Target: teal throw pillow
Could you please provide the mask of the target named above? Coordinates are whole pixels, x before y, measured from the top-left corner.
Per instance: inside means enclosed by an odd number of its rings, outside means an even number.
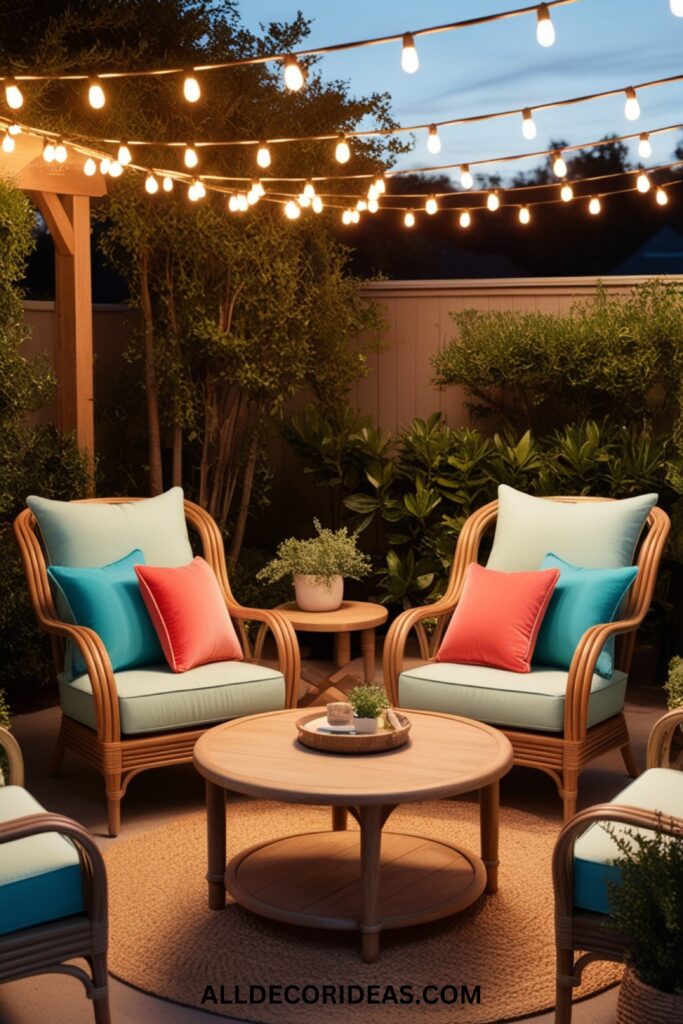
[[[91,628],[99,635],[107,650],[114,671],[165,663],[165,659],[155,630],[142,598],[134,566],[144,564],[144,556],[139,548],[119,560],[99,568],[76,568],[60,566],[50,566],[47,571],[50,578],[69,607],[74,623]],[[85,674],[87,668],[79,651],[74,645],[72,660],[73,675]]]
[[[560,575],[541,626],[533,657],[534,664],[569,668],[578,643],[587,629],[595,625],[614,621],[624,596],[638,573],[636,566],[612,569],[588,569],[575,566],[549,552],[542,561],[541,569],[558,568]],[[596,672],[605,678],[611,678],[614,664],[614,638],[610,638],[597,659]]]

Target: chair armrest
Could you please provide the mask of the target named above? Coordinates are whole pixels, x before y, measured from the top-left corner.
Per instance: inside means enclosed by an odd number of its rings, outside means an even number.
[[[9,784],[14,785],[23,786],[24,782],[24,767],[23,758],[19,744],[13,735],[5,727],[0,727],[0,747],[4,749],[7,755],[9,766]]]
[[[647,768],[666,767],[669,757],[671,742],[675,731],[679,724],[683,723],[683,706],[670,711],[658,720],[653,727],[648,740],[647,755]]]
[[[286,690],[285,703],[287,708],[297,707],[297,702],[300,673],[300,654],[298,642],[294,628],[288,620],[275,610],[251,608],[230,603],[228,609],[231,616],[242,621],[258,621],[273,634],[278,654],[278,667],[285,677]],[[248,659],[252,653],[248,649]]]
[[[65,816],[48,812],[30,815],[0,824],[0,845],[17,840],[46,833],[56,832],[72,841],[78,851],[81,867],[86,911],[94,926],[100,925],[101,932],[98,938],[101,952],[106,949],[107,937],[107,883],[106,870],[102,855],[92,836],[82,825]]]
[[[585,739],[587,727],[588,709],[592,680],[598,658],[605,644],[610,637],[637,629],[643,619],[643,615],[592,626],[582,636],[576,648],[569,670],[564,713],[564,736],[568,739]]]
[[[398,702],[398,679],[403,667],[405,648],[410,632],[426,619],[452,613],[457,604],[457,599],[443,599],[433,604],[407,610],[398,615],[389,628],[384,644],[383,663],[384,684],[390,701],[395,706]],[[421,654],[427,653],[422,649]]]

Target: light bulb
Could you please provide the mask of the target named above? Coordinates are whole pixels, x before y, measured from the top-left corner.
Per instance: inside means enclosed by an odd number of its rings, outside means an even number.
[[[659,205],[663,206],[667,205],[668,201],[668,195],[663,188],[659,187],[656,191],[655,197],[656,201]]]
[[[525,225],[529,224],[531,217],[528,207],[522,206],[519,210],[518,217],[521,224]]]
[[[297,197],[297,202],[301,208],[305,208],[309,207],[311,203],[311,199],[302,192]]]
[[[193,202],[198,202],[199,196],[196,189],[196,182],[192,181],[189,186],[187,193],[188,199]]]
[[[265,194],[265,188],[259,178],[253,178],[252,181],[252,189],[258,194],[259,198],[263,197]]]
[[[197,179],[195,182],[196,191],[199,198],[204,198],[206,195],[206,188],[201,180]]]
[[[132,157],[130,150],[127,144],[124,142],[119,145],[117,153],[117,161],[122,166],[126,166],[131,163]]]
[[[419,67],[419,58],[415,47],[413,35],[410,33],[404,33],[402,44],[401,65],[402,69],[407,73],[413,73],[417,71]]]
[[[642,133],[639,140],[638,153],[641,158],[648,159],[652,154],[652,147],[648,133]]]
[[[351,210],[351,222],[354,224],[358,224],[360,220],[360,212],[357,210]]]
[[[13,152],[15,148],[15,141],[9,133],[4,133],[2,141],[2,151],[9,154]]]
[[[19,124],[14,123],[9,125],[7,130],[11,136],[22,134],[21,133],[22,130]]]
[[[198,157],[195,149],[190,146],[186,146],[183,156],[184,163],[187,168],[195,168],[198,164]]]
[[[318,214],[322,212],[323,208],[323,201],[321,197],[316,194],[312,200],[312,209],[314,213]]]
[[[100,160],[99,169],[100,173],[104,175],[108,174],[110,169],[111,161],[109,157],[105,157]]]
[[[537,24],[536,35],[538,44],[544,47],[549,47],[553,45],[555,41],[555,31],[552,22],[547,4],[542,3],[537,10]]]
[[[467,211],[461,211],[459,218],[459,223],[460,227],[465,228],[470,227],[471,223],[471,214]]]
[[[384,194],[386,191],[386,184],[383,176],[378,176],[375,180],[374,184],[376,189],[379,194]]]
[[[257,152],[256,161],[259,167],[264,168],[264,169],[269,167],[271,163],[271,156],[270,151],[266,143],[262,142],[259,146]]]
[[[44,139],[42,154],[44,162],[49,163],[55,161],[55,145],[50,139]]]
[[[249,204],[245,193],[239,192],[237,195],[237,207],[239,212],[247,212]]]
[[[92,157],[88,157],[84,164],[83,170],[86,176],[91,177],[96,173],[97,169],[97,165],[95,161]]]
[[[631,86],[625,91],[626,99],[624,110],[625,117],[631,121],[637,120],[640,116],[640,107],[635,90]]]
[[[260,196],[256,190],[252,187],[247,194],[247,201],[250,206],[252,206],[259,202]]]
[[[103,88],[99,81],[96,77],[89,78],[88,97],[89,105],[94,109],[102,109],[105,105],[106,100]]]
[[[429,129],[427,144],[428,151],[433,154],[438,154],[441,150],[441,141],[437,130],[436,125],[431,125]]]
[[[566,203],[571,201],[574,195],[572,187],[566,182],[562,187],[560,194],[562,201]]]
[[[561,178],[565,177],[567,173],[567,166],[565,160],[564,160],[560,151],[557,149],[553,155],[553,162],[552,169],[556,177]]]
[[[302,68],[293,56],[287,56],[284,61],[284,78],[285,86],[291,91],[297,92],[303,87],[305,79]]]
[[[187,72],[183,82],[183,93],[185,100],[191,103],[195,103],[200,99],[201,93],[201,89],[198,81],[192,72]]]
[[[229,211],[234,213],[238,211],[238,203],[237,194],[233,192],[229,198],[228,205]]]
[[[23,106],[24,100],[23,94],[19,86],[13,77],[10,77],[5,80],[5,94],[7,105],[12,109],[19,109]]]
[[[588,207],[589,213],[592,215],[597,215],[601,212],[601,208],[602,208],[600,199],[596,195],[590,199]]]
[[[437,212],[438,208],[438,202],[434,196],[429,196],[425,203],[425,210],[428,215],[433,215]]]
[[[285,204],[284,211],[285,215],[289,220],[294,220],[300,217],[301,210],[298,204],[292,200],[290,200]]]
[[[348,225],[352,223],[351,210],[345,209],[342,214],[341,220],[344,225]]]
[[[412,228],[415,224],[415,217],[412,211],[407,211],[404,216],[404,227]]]
[[[497,192],[489,192],[487,196],[486,204],[489,211],[496,211],[500,205],[500,201]]]
[[[533,119],[531,108],[525,108],[522,113],[522,117],[523,121],[522,126],[522,133],[524,138],[528,140],[533,140],[537,134],[537,127]]]
[[[363,199],[359,199],[356,204],[356,209],[361,212],[367,210],[367,202]]]
[[[158,193],[159,185],[157,179],[152,173],[149,173],[145,180],[145,189],[148,194],[152,195]]]
[[[162,179],[162,187],[164,191],[168,193],[172,191],[174,187],[174,183],[173,179],[168,175],[164,175]]]
[[[651,183],[649,178],[646,172],[642,171],[638,175],[636,185],[638,191],[643,194],[648,192],[651,187]]]
[[[367,196],[368,196],[368,200],[372,201],[377,199],[379,195],[379,192],[374,182],[369,186]]]
[[[367,208],[369,213],[373,214],[377,213],[379,209],[379,201],[375,198],[373,199],[369,199],[367,203]]]
[[[677,17],[683,17],[683,0],[670,0],[670,8],[673,15]]]
[[[57,163],[65,163],[67,159],[67,149],[65,145],[60,138],[54,148],[54,158]]]
[[[348,162],[351,155],[349,146],[345,136],[343,134],[339,136],[339,140],[337,143],[335,151],[335,157],[338,162],[343,164]]]
[[[469,168],[469,165],[465,164],[460,167],[460,182],[462,187],[467,190],[473,188],[474,180]]]
[[[113,160],[110,164],[109,171],[109,175],[114,178],[117,178],[121,176],[123,172],[123,167],[118,160]]]
[[[310,178],[306,183],[303,189],[303,195],[307,197],[310,201],[313,199],[316,193],[315,188]]]

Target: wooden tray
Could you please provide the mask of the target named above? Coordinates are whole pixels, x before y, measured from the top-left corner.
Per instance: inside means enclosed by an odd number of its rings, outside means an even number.
[[[313,722],[326,720],[326,714],[318,711],[296,720],[299,741],[306,746],[323,751],[354,754],[367,753],[395,749],[406,743],[412,725],[406,716],[396,712],[402,727],[396,730],[382,729],[372,734],[328,733],[315,731],[311,726]]]

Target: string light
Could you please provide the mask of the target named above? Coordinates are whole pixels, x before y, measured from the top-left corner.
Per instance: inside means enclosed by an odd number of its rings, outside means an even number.
[[[427,144],[427,148],[430,153],[436,155],[442,150],[441,142],[436,125],[431,125],[429,129]]]
[[[350,209],[345,209],[342,214],[342,223],[347,226],[352,223],[352,218]]]
[[[188,197],[193,203],[202,199],[206,196],[206,189],[202,182],[198,179],[193,179],[188,189]]]
[[[91,177],[95,174],[97,170],[97,166],[96,162],[92,157],[88,157],[84,164],[83,170],[86,176]]]
[[[469,168],[469,164],[463,164],[460,169],[460,183],[463,188],[467,190],[472,189],[474,182],[474,180]]]
[[[258,166],[264,169],[269,167],[271,163],[271,156],[270,151],[266,143],[262,142],[258,147],[256,159]]]
[[[299,206],[303,208],[307,208],[311,203],[311,198],[304,193],[306,192],[303,192],[298,195],[297,200]],[[249,199],[249,197],[250,193],[247,195]]]
[[[102,109],[105,105],[106,100],[103,88],[98,78],[95,76],[89,79],[88,96],[88,100],[89,104],[92,108],[97,110]]]
[[[11,109],[16,110],[22,108],[24,101],[24,96],[19,86],[13,77],[10,77],[5,80],[5,96],[7,104]]]
[[[8,154],[13,152],[15,148],[15,142],[13,137],[6,131],[3,135],[2,144],[2,151]]]
[[[351,222],[354,224],[358,224],[360,220],[360,212],[357,210],[351,210]]]
[[[42,154],[43,160],[47,163],[52,163],[55,159],[55,145],[53,141],[46,138],[43,144]]]
[[[252,187],[257,193],[260,199],[265,195],[265,188],[259,178],[254,178],[256,179],[252,179]]]
[[[186,72],[183,83],[183,96],[187,102],[194,103],[200,99],[201,95],[201,89],[198,81],[192,72]]]
[[[157,193],[159,189],[158,179],[150,172],[145,179],[145,189],[148,194],[152,195]]]
[[[403,37],[402,43],[401,66],[404,72],[411,74],[416,72],[419,68],[419,59],[412,33],[405,33]]]
[[[664,189],[660,187],[658,187],[655,194],[656,201],[660,206],[664,206],[668,204],[668,195]],[[680,15],[683,16],[683,14]]]
[[[131,163],[132,157],[130,150],[127,144],[123,141],[118,148],[117,155],[117,161],[123,167],[128,165]]]
[[[345,135],[340,133],[335,151],[335,157],[338,162],[343,164],[349,161],[351,154],[349,145]]]
[[[425,210],[428,215],[434,215],[438,210],[438,203],[435,197],[433,195],[428,197],[425,203]]]
[[[493,212],[499,209],[500,203],[499,197],[496,191],[488,192],[486,203],[488,210]]]
[[[624,110],[624,114],[627,120],[634,121],[640,117],[640,107],[635,89],[632,87],[628,87],[625,91],[626,98]]]
[[[368,189],[367,195],[369,201],[375,200],[378,198],[379,194],[378,190],[376,186],[375,182],[372,182]]]
[[[561,200],[566,203],[570,202],[573,198],[574,194],[571,185],[566,182],[562,187],[560,193]]]
[[[384,194],[386,191],[386,185],[384,177],[381,175],[376,178],[374,182],[375,188],[378,194]]]
[[[567,166],[565,161],[562,156],[561,151],[555,150],[553,157],[553,172],[557,178],[564,178],[567,174]]]
[[[368,200],[367,205],[368,212],[374,214],[378,212],[379,208],[379,203],[377,199],[373,198]]]
[[[367,202],[363,199],[359,199],[356,204],[356,211],[363,212],[367,210]]]
[[[241,192],[238,192],[237,197],[237,208],[239,212],[246,212],[249,207],[248,201],[245,193]]]
[[[533,119],[531,108],[524,108],[522,115],[522,133],[524,138],[530,141],[536,137],[537,133],[537,127]]]
[[[407,211],[404,216],[404,227],[410,228],[414,227],[415,223],[415,216],[413,212]]]
[[[246,195],[247,202],[249,206],[253,206],[259,201],[260,197],[257,191],[253,187],[249,189]],[[299,198],[300,205],[309,205],[310,201],[303,196]],[[305,204],[300,203],[302,198],[306,200]]]
[[[526,225],[530,223],[531,217],[530,212],[527,206],[522,206],[519,210],[518,217],[521,224]]]
[[[471,214],[467,211],[462,211],[459,216],[459,223],[460,227],[465,229],[470,227],[472,221]]]
[[[316,194],[315,188],[311,180],[309,179],[304,186],[303,193],[308,199],[312,201]]]
[[[648,159],[652,154],[652,147],[648,133],[642,133],[639,138],[638,155],[644,159]]]
[[[588,206],[589,213],[594,216],[600,214],[602,207],[602,205],[599,197],[593,196],[590,200]]]
[[[117,178],[121,176],[123,172],[123,167],[118,160],[113,160],[110,164],[109,171],[109,175],[114,178]]]
[[[312,198],[312,209],[315,214],[320,214],[322,211],[324,206],[322,198],[317,194]]]
[[[183,158],[184,163],[187,168],[191,169],[197,166],[199,161],[196,151],[192,146],[187,146],[184,151]]]
[[[228,204],[228,208],[230,212],[238,212],[238,206],[237,195],[234,191],[229,198]]]
[[[162,179],[162,187],[164,191],[168,193],[172,191],[174,187],[174,183],[173,178],[168,175],[164,175]]]
[[[7,130],[12,136],[21,134],[22,130],[20,124],[13,123],[8,126]]]
[[[647,193],[651,187],[651,183],[649,177],[645,171],[641,171],[638,175],[636,185],[637,188],[640,193]]]
[[[298,91],[303,87],[305,80],[304,73],[301,67],[297,61],[293,56],[290,55],[284,58],[284,79],[285,85],[289,90],[294,92]]]
[[[104,157],[100,160],[99,167],[100,173],[104,175],[108,175],[111,164],[111,161],[109,157]]]
[[[554,28],[548,7],[546,3],[542,3],[537,10],[537,23],[536,36],[538,44],[543,47],[549,47],[553,45],[556,37]]]
[[[58,163],[65,163],[68,155],[66,146],[61,138],[59,138],[54,148],[54,160]]]
[[[670,0],[670,6],[671,12],[674,16],[683,18],[683,0]]]

